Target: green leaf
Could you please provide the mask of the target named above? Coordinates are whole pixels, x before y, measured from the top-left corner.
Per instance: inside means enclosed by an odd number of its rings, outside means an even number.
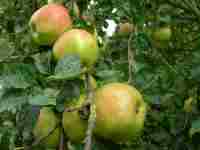
[[[124,73],[118,70],[99,70],[96,75],[98,77],[102,79],[103,80],[110,82],[118,81],[122,79],[123,76],[124,78]]]
[[[5,93],[0,99],[0,113],[6,111],[14,113],[24,104],[27,103],[28,99],[28,97],[26,93],[25,92],[23,93],[18,91],[12,90],[8,92]]]
[[[49,89],[45,89],[43,94],[41,94],[33,96],[29,99],[29,103],[32,105],[43,106],[51,105],[55,106],[56,104],[56,97],[58,93],[58,90],[47,88]]]
[[[10,42],[8,38],[9,37],[3,37],[5,38],[0,38],[0,59],[4,59],[9,56],[13,54],[12,53],[14,52],[14,47],[13,43]]]
[[[200,133],[200,119],[193,121],[192,124],[191,129],[190,127],[189,134],[191,138],[194,134],[199,133]]]
[[[35,64],[40,73],[45,74],[49,74],[51,71],[50,58],[51,60],[51,52],[42,52],[44,53],[40,53],[33,56],[34,61],[35,59]]]
[[[55,74],[52,76],[48,77],[49,80],[70,80],[80,76],[81,72],[81,68],[80,59],[78,56],[70,55],[72,56],[65,56],[63,59],[59,60],[59,61],[55,69]]]
[[[10,65],[6,65],[5,68],[3,75],[1,76],[0,77],[2,87],[7,89],[12,88],[21,89],[25,89],[33,85],[34,84],[36,84],[35,75],[36,75],[35,72],[34,68],[30,65],[26,64],[14,64]]]

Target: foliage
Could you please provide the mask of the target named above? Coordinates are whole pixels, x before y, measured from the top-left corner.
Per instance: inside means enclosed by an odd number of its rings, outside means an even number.
[[[138,150],[195,150],[200,148],[199,139],[199,131],[200,127],[199,118],[200,71],[199,32],[200,5],[198,0],[157,0],[153,1],[147,0],[99,0],[86,11],[94,17],[98,34],[104,41],[100,46],[102,52],[101,57],[95,67],[94,73],[99,87],[106,83],[116,81],[126,82],[129,78],[129,66],[128,49],[131,49],[133,53],[133,61],[131,74],[133,78],[132,84],[138,88],[142,93],[145,100],[149,105],[148,115],[146,117],[144,132],[140,139],[132,143],[117,145],[107,141],[96,140],[93,145],[93,149],[118,149],[129,150],[133,149]],[[0,3],[0,101],[0,149],[13,150],[19,147],[30,146],[33,141],[31,134],[31,130],[38,112],[38,108],[33,107],[32,105],[42,106],[46,105],[57,106],[55,111],[58,112],[63,110],[62,106],[64,99],[79,96],[82,90],[80,86],[83,82],[79,77],[82,72],[79,58],[73,56],[67,57],[57,63],[52,62],[51,53],[52,48],[47,46],[37,47],[31,40],[28,26],[28,22],[31,16],[36,9],[47,3],[45,0],[1,0]],[[119,23],[124,21],[128,21],[134,24],[137,30],[130,36],[119,37],[114,35],[108,39],[102,30],[102,26],[107,27],[105,19],[112,19]],[[174,34],[165,48],[157,48],[152,44],[151,31],[164,24],[170,25]],[[88,0],[80,0],[78,3],[83,11],[88,4]],[[70,147],[77,149],[83,149],[83,145],[70,145]],[[112,13],[113,8],[117,8],[116,12]],[[70,1],[64,0],[65,4]]]

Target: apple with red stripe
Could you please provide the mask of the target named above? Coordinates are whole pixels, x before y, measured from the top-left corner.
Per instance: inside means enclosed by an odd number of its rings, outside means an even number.
[[[52,45],[63,32],[72,27],[72,22],[68,9],[63,6],[64,5],[54,3],[50,3],[50,4],[45,5],[36,11],[31,17],[29,24],[31,30],[33,41],[39,45]]]

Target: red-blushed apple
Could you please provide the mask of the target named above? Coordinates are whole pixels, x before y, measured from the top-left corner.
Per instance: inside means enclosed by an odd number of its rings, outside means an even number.
[[[31,33],[33,38],[33,41],[39,45],[52,45],[55,41],[61,34],[72,26],[72,22],[68,9],[61,5],[62,4],[56,4],[52,3],[50,4],[44,5],[44,6],[36,11],[32,16],[29,22],[29,25],[31,29]]]
[[[102,88],[98,89],[95,95],[96,115],[96,120],[95,135],[106,140],[110,140],[117,143],[121,143],[131,141],[136,139],[140,134],[144,126],[144,123],[146,111],[146,104],[143,100],[142,96],[137,89],[129,85],[122,83],[109,83],[111,84],[104,85]]]
[[[97,44],[96,37],[92,34],[82,29],[73,29],[66,32],[55,42],[55,43],[53,47],[53,55],[56,61],[62,58],[66,55],[75,55],[79,56],[82,63],[83,64],[87,66],[90,66],[96,62],[99,54],[98,46]]]

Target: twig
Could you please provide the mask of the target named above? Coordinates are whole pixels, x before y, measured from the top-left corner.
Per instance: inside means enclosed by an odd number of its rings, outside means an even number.
[[[63,127],[61,133],[60,137],[59,150],[65,150],[64,136],[64,130]]]
[[[133,67],[132,66],[134,62],[134,53],[132,52],[131,45],[131,41],[133,36],[133,32],[131,32],[131,33],[128,40],[128,59],[129,67],[128,65],[129,69],[129,76],[128,83],[131,83],[133,78],[132,74],[133,70]]]
[[[90,115],[88,121],[88,127],[86,132],[86,136],[84,142],[85,142],[84,149],[85,150],[91,150],[92,148],[92,140],[93,130],[95,126],[96,121],[96,117],[95,106],[93,102],[94,96],[94,89],[90,81],[90,76],[88,73],[86,77],[87,85],[87,100],[86,100],[89,104],[90,102]]]
[[[68,112],[78,111],[82,109],[83,109],[83,108],[88,106],[89,104],[90,106],[90,103],[86,101],[87,102],[84,102],[81,106],[77,107],[69,107],[65,108],[65,110],[63,111]]]
[[[24,150],[26,148],[22,147],[17,147],[13,150]]]
[[[90,116],[88,122],[88,129],[86,133],[85,144],[84,150],[91,150],[92,148],[92,140],[93,130],[95,127],[96,119],[96,115],[95,106],[94,104],[90,106]]]
[[[23,62],[24,60],[27,56],[11,56],[9,57],[4,58],[6,59],[2,59],[1,58],[0,63],[6,63],[19,62]]]
[[[31,52],[24,55],[25,56],[19,55],[13,56],[9,56],[3,59],[0,59],[0,63],[10,63],[23,62],[27,57],[31,57],[31,56],[36,54],[42,52],[40,49],[39,51]]]
[[[32,11],[35,12],[33,11],[37,10],[38,6],[37,0],[33,0],[32,3]]]

